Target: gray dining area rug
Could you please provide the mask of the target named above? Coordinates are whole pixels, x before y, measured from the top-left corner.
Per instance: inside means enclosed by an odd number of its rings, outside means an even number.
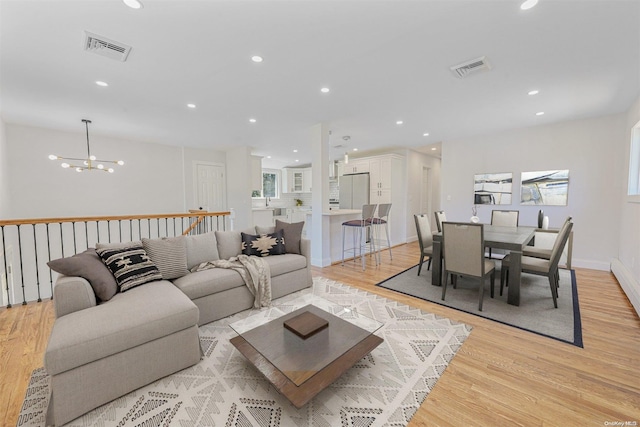
[[[427,261],[423,265],[420,276],[417,275],[418,265],[410,268],[378,284],[378,286],[498,322],[571,344],[583,348],[581,322],[575,273],[573,270],[560,269],[560,285],[558,291],[558,309],[554,307],[547,277],[523,273],[521,281],[521,299],[519,307],[507,304],[508,287],[504,289],[503,295],[499,296],[500,282],[500,262],[496,260],[495,293],[494,298],[490,297],[489,278],[485,282],[483,311],[478,310],[478,279],[459,278],[455,290],[449,281],[444,302],[442,298],[442,287],[431,285],[431,270],[427,270]]]
[[[75,427],[141,426],[150,427],[170,426],[189,427],[220,426],[264,427],[325,427],[406,426],[472,331],[470,326],[329,279],[316,277],[312,287],[272,301],[281,311],[294,310],[296,297],[310,293],[384,323],[376,333],[385,341],[302,408],[297,409],[275,390],[260,372],[249,363],[229,341],[237,334],[228,325],[257,312],[251,309],[199,327],[203,359],[197,364],[132,392],[90,412],[68,424]],[[43,427],[49,396],[49,378],[43,367],[33,371],[17,426]]]

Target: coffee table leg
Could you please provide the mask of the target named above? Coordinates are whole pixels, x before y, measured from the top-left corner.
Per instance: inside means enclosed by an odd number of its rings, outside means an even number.
[[[520,296],[521,274],[521,270],[522,252],[516,251],[510,251],[509,283],[508,290],[508,304],[519,306],[520,304]]]
[[[442,266],[442,246],[440,241],[433,240],[433,251],[432,274],[432,285],[437,286],[441,286]]]

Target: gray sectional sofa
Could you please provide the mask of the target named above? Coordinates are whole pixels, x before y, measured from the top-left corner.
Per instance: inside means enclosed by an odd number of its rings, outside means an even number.
[[[233,270],[214,268],[185,274],[170,280],[155,280],[115,294],[107,302],[101,302],[96,293],[102,296],[104,292],[84,277],[59,275],[54,287],[54,302],[56,317],[44,359],[44,366],[51,378],[51,397],[47,420],[48,425],[62,425],[95,408],[145,385],[199,362],[201,355],[198,332],[198,326],[253,307],[254,297],[239,274]],[[310,262],[310,241],[302,239],[297,247],[289,253],[264,257],[270,267],[272,299],[312,286]],[[184,254],[187,271],[204,262],[236,256],[241,253],[241,232],[225,231],[193,236],[184,236]],[[172,260],[183,255],[179,252],[168,255]]]

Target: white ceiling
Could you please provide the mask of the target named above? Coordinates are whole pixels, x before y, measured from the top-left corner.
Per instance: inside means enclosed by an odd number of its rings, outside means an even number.
[[[145,8],[133,11],[118,0],[62,1],[0,0],[0,100],[4,122],[83,132],[81,118],[92,119],[91,133],[167,144],[224,149],[239,145],[254,146],[254,154],[273,157],[266,166],[311,162],[308,131],[316,123],[327,121],[332,132],[331,144],[342,143],[342,136],[350,135],[349,149],[373,150],[385,147],[418,147],[458,138],[509,129],[617,113],[627,110],[640,93],[640,0],[542,0],[530,11],[519,10],[520,0],[372,1],[341,0],[243,1],[142,0]],[[119,62],[82,50],[84,30],[133,46],[127,62]],[[450,66],[485,55],[493,69],[459,80],[449,70]],[[249,59],[255,54],[265,57],[259,65]],[[95,80],[109,82],[109,88],[97,87]],[[541,90],[537,96],[526,95],[532,88]],[[334,158],[341,155],[342,148],[331,150]],[[332,90],[326,95],[319,91],[324,85]],[[195,110],[185,107],[188,102],[198,105]]]

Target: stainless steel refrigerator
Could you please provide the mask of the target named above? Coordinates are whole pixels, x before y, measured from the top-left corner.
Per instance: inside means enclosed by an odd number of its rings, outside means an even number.
[[[361,210],[363,205],[369,204],[370,189],[369,186],[369,173],[360,173],[358,174],[354,174],[344,175],[339,177],[339,205],[341,209],[356,209]]]

